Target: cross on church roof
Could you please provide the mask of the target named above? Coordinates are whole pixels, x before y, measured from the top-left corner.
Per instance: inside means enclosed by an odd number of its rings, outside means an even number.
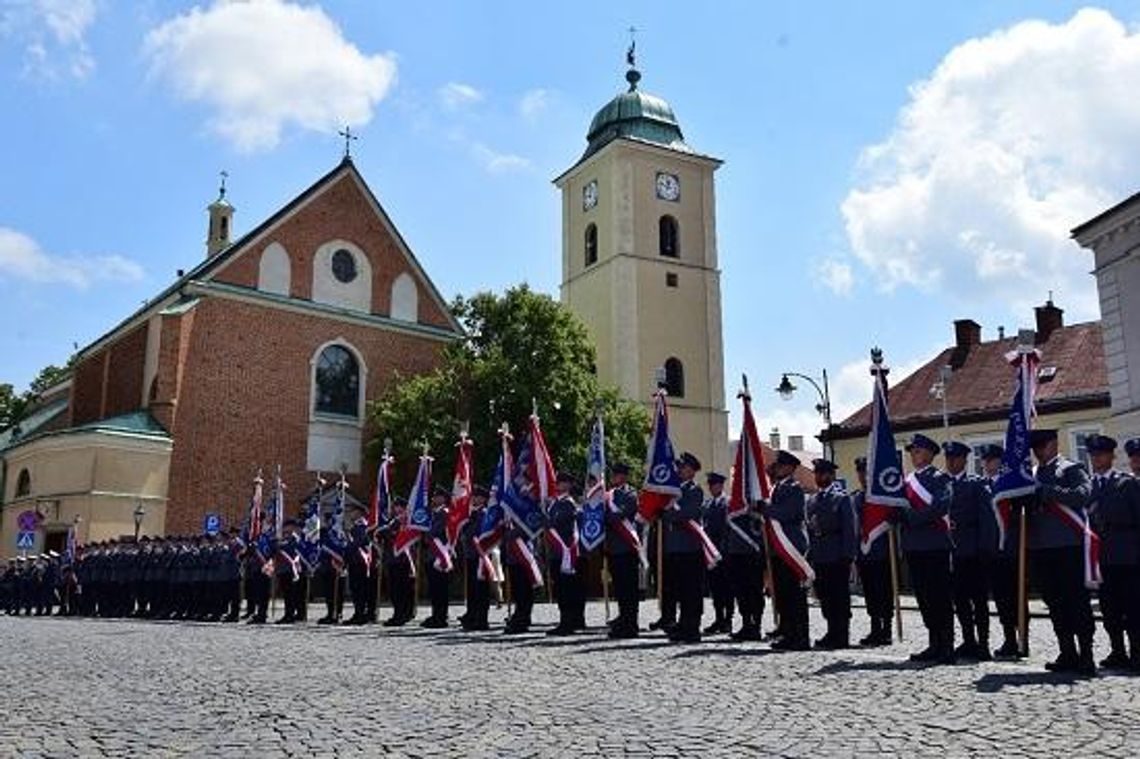
[[[346,125],[343,130],[338,131],[338,135],[342,136],[345,140],[344,157],[347,158],[351,158],[351,142],[359,139],[357,135],[352,134],[350,126]]]
[[[637,30],[635,26],[630,26],[628,30],[630,37],[630,45],[627,52],[627,64],[633,69],[636,65],[636,34]]]
[[[224,199],[226,191],[226,181],[228,177],[228,172],[224,170],[219,172],[220,179],[219,196],[219,200]]]

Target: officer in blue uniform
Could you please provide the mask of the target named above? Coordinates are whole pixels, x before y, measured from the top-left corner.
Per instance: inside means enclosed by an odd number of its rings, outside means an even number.
[[[762,515],[778,524],[799,553],[806,556],[808,552],[808,537],[805,527],[806,512],[804,491],[793,476],[801,461],[791,453],[781,450],[772,465],[772,473],[776,482],[771,493],[770,501],[762,506]],[[772,562],[775,597],[780,623],[777,633],[779,637],[772,644],[773,650],[809,650],[810,644],[806,589],[801,579],[777,553]]]
[[[296,519],[288,519],[283,522],[283,534],[276,546],[275,571],[279,590],[284,602],[284,615],[275,623],[280,624],[291,624],[299,621],[302,601],[301,582],[303,571],[298,535],[299,523]]]
[[[701,640],[700,622],[703,612],[703,591],[705,576],[705,565],[701,543],[686,525],[691,521],[700,524],[704,495],[695,478],[701,467],[701,461],[694,455],[686,451],[677,462],[681,483],[681,494],[673,506],[664,510],[661,515],[664,531],[664,550],[668,572],[667,579],[672,585],[678,608],[677,624],[667,633],[672,642],[697,643]]]
[[[476,484],[472,489],[469,517],[459,535],[460,552],[464,563],[466,610],[459,620],[464,631],[484,631],[489,629],[488,617],[490,602],[490,594],[492,577],[479,577],[480,555],[476,542],[489,494],[488,488]]]
[[[828,650],[849,648],[850,642],[850,572],[856,549],[855,519],[850,498],[836,478],[837,465],[828,459],[814,459],[813,472],[818,490],[806,503],[806,517],[810,538],[810,560],[815,574],[814,589],[827,625],[827,630],[824,636],[815,642],[815,648]]]
[[[450,572],[443,566],[436,566],[438,560],[434,549],[424,544],[427,569],[428,590],[432,610],[431,615],[421,623],[421,627],[432,629],[448,628],[449,595],[450,591]],[[446,543],[447,538],[446,529],[451,494],[449,490],[441,486],[436,486],[432,495],[431,527],[426,539]]]
[[[1060,649],[1059,657],[1045,666],[1051,671],[1075,673],[1084,676],[1096,676],[1093,646],[1094,624],[1089,591],[1085,579],[1084,535],[1081,526],[1087,518],[1086,510],[1091,491],[1090,477],[1084,467],[1059,455],[1056,429],[1037,429],[1030,432],[1030,444],[1037,462],[1038,498],[1029,515],[1028,540],[1033,559],[1033,575],[1039,583]]]
[[[611,465],[611,496],[612,508],[607,508],[605,547],[608,557],[610,574],[613,581],[613,590],[619,614],[610,624],[609,638],[633,638],[639,634],[638,612],[639,602],[638,574],[639,564],[637,549],[622,534],[637,534],[638,493],[628,482],[629,466],[621,462]]]
[[[349,544],[346,557],[349,590],[352,596],[353,614],[345,621],[345,625],[362,625],[376,622],[376,602],[377,588],[375,576],[375,561],[368,521],[363,507],[356,503],[350,503],[347,508],[352,523],[349,529]]]
[[[1140,438],[1134,438],[1127,441],[1124,446],[1125,452],[1129,459],[1131,471],[1133,476],[1140,477]]]
[[[517,546],[521,542],[533,556],[534,550],[534,543],[520,527],[508,516],[504,516],[504,532],[502,542],[502,551],[513,604],[513,610],[504,627],[504,634],[513,635],[528,633],[532,622],[532,614],[534,599],[534,585],[524,559],[518,552]]]
[[[929,495],[930,503],[923,503],[916,495],[910,507],[897,510],[894,517],[902,522],[901,541],[922,619],[928,631],[928,647],[910,656],[911,661],[943,664],[954,663],[954,619],[951,588],[951,543],[950,528],[946,521],[951,499],[948,477],[931,465],[939,450],[938,443],[925,435],[915,434],[906,448],[910,456],[917,484]]]
[[[756,504],[749,504],[747,509],[726,519],[726,533],[722,555],[734,599],[742,619],[741,628],[730,636],[736,641],[761,641],[761,620],[764,608],[764,586],[765,558],[759,511]]]
[[[559,472],[556,480],[557,496],[547,509],[547,530],[551,531],[547,544],[556,534],[562,547],[549,551],[547,558],[549,572],[559,612],[559,622],[547,635],[570,635],[585,628],[584,612],[585,608],[585,594],[583,578],[584,562],[580,554],[568,562],[564,561],[562,551],[575,551],[578,507],[572,493],[576,481],[573,475],[566,472]]]
[[[953,545],[952,554],[952,571],[953,605],[962,633],[963,642],[955,649],[955,655],[960,658],[984,661],[991,659],[989,644],[989,611],[988,607],[990,564],[997,552],[998,536],[993,514],[992,495],[986,480],[965,471],[971,448],[960,441],[949,441],[943,445],[947,474],[950,480],[951,498],[949,509]]]
[[[890,538],[885,532],[876,537],[864,552],[861,543],[856,555],[856,564],[863,592],[866,612],[870,620],[870,632],[859,641],[860,645],[870,647],[888,645],[892,642],[891,619],[894,613],[894,601],[890,567]],[[851,494],[856,534],[862,535],[862,521],[867,485],[867,462],[865,457],[859,457],[854,461],[860,488]]]
[[[709,494],[702,507],[702,518],[704,530],[723,557],[726,548],[728,499],[724,492],[725,475],[715,472],[709,472],[706,476]],[[733,629],[734,598],[726,564],[722,561],[707,572],[707,581],[715,615],[713,622],[704,628],[703,633],[707,635],[718,633],[732,633]]]
[[[1112,468],[1118,442],[1110,437],[1098,435],[1087,439],[1086,444],[1093,470],[1092,491],[1089,507],[1091,523],[1101,541],[1100,563],[1103,579],[1099,594],[1103,623],[1111,644],[1110,654],[1099,663],[1103,668],[1140,670],[1140,482],[1134,476]],[[1125,645],[1126,633],[1131,655]]]
[[[992,652],[993,658],[1006,659],[1020,658],[1022,654],[1017,638],[1018,615],[1017,604],[1019,599],[1018,588],[1019,575],[1018,564],[1018,555],[1020,540],[1020,511],[1022,504],[1018,502],[992,503],[991,512],[991,523],[999,542],[989,566],[989,584],[1003,633],[1003,644]],[[1001,445],[991,444],[983,447],[980,452],[985,478],[993,496],[996,481],[1000,472],[1004,450]],[[1000,538],[1004,530],[1004,541]]]
[[[395,539],[406,516],[408,502],[404,497],[393,497],[391,518],[375,531],[381,542],[381,554],[386,570],[389,597],[393,608],[391,617],[383,622],[384,627],[401,627],[414,618],[414,562],[410,551],[395,552]]]

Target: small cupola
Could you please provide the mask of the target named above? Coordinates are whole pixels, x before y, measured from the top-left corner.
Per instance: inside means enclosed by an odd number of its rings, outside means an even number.
[[[231,231],[234,208],[226,198],[226,180],[228,175],[224,170],[221,174],[218,198],[208,206],[209,222],[207,243],[207,258],[211,258],[229,246],[231,241]]]

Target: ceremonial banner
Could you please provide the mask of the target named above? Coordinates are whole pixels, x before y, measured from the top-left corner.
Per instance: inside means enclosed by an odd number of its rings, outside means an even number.
[[[680,495],[680,479],[677,469],[673,445],[669,437],[668,411],[665,392],[662,388],[655,395],[655,408],[652,434],[647,455],[645,480],[639,498],[639,515],[642,520],[649,522],[657,518],[663,510],[675,501]]]
[[[431,530],[432,518],[429,499],[431,487],[432,458],[425,453],[421,457],[415,481],[408,502],[407,522],[400,528],[394,542],[394,552],[399,553],[408,551],[420,538],[425,533]]]
[[[311,567],[315,566],[318,560],[320,551],[321,517],[321,500],[324,483],[323,479],[318,478],[317,486],[306,504],[306,515],[300,547],[300,551],[306,562]]]
[[[543,508],[552,496],[555,476],[553,467],[539,423],[538,415],[530,415],[528,432],[523,439],[513,476],[504,489],[503,504],[512,520],[533,540],[543,527]]]
[[[743,407],[743,423],[736,453],[727,515],[728,524],[735,534],[758,552],[760,547],[750,532],[738,523],[737,517],[746,518],[756,503],[770,498],[771,486],[764,463],[763,451],[751,407],[751,397],[746,388],[739,394]]]
[[[1035,412],[1034,407],[1037,367],[1040,361],[1040,351],[1032,350],[1009,352],[1006,357],[1017,373],[1017,382],[1009,413],[1002,460],[998,475],[993,484],[993,495],[992,502],[999,533],[999,549],[1004,548],[1006,537],[1011,527],[1012,499],[1036,493],[1037,485],[1033,472],[1029,437]]]
[[[456,446],[458,448],[450,507],[446,526],[448,542],[453,546],[457,545],[461,531],[469,518],[472,492],[473,444],[464,433]]]
[[[281,468],[279,464],[276,471],[275,480],[269,515],[273,528],[272,537],[279,539],[282,537],[283,531],[284,513],[285,509],[284,492],[285,487],[281,477]]]
[[[493,549],[500,541],[504,530],[505,512],[503,501],[504,486],[509,480],[513,459],[510,447],[511,436],[505,431],[500,432],[501,450],[492,483],[487,506],[484,510],[476,539],[476,545],[480,553],[481,562],[487,552]]]
[[[373,529],[390,519],[390,473],[393,460],[387,448],[385,448],[378,464],[376,484],[370,505],[369,524]]]
[[[348,537],[344,527],[345,507],[348,487],[343,470],[340,479],[337,484],[337,494],[334,504],[330,525],[323,548],[330,556],[333,562],[338,569],[343,566],[348,545]]]
[[[605,473],[606,466],[603,419],[599,414],[593,427],[588,453],[586,498],[579,516],[579,528],[583,547],[588,551],[594,550],[605,538],[605,517],[609,495],[606,490]]]
[[[861,521],[861,549],[864,554],[869,553],[874,542],[890,529],[889,517],[893,508],[908,506],[901,460],[890,425],[888,406],[886,398],[886,379],[878,363],[872,368],[873,384],[872,417],[867,459],[867,471],[868,479]]]
[[[262,521],[263,481],[260,470],[254,480],[254,488],[249,507],[246,528],[246,542],[253,545],[261,535]]]

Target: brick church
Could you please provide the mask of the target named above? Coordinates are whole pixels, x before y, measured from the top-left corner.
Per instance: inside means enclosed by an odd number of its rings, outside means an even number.
[[[234,210],[222,190],[210,209],[206,259],[79,353],[71,379],[46,394],[42,407],[0,442],[3,459],[4,552],[11,552],[18,512],[35,509],[43,516],[39,550],[59,544],[68,526],[78,517],[81,542],[134,534],[200,532],[206,513],[218,513],[226,526],[240,523],[257,469],[278,466],[296,498],[309,489],[318,471],[347,470],[352,491],[366,501],[371,477],[364,472],[366,443],[374,434],[365,421],[365,400],[379,397],[398,375],[419,374],[435,366],[442,348],[462,333],[448,306],[352,162],[347,158],[242,238],[230,241]]]

